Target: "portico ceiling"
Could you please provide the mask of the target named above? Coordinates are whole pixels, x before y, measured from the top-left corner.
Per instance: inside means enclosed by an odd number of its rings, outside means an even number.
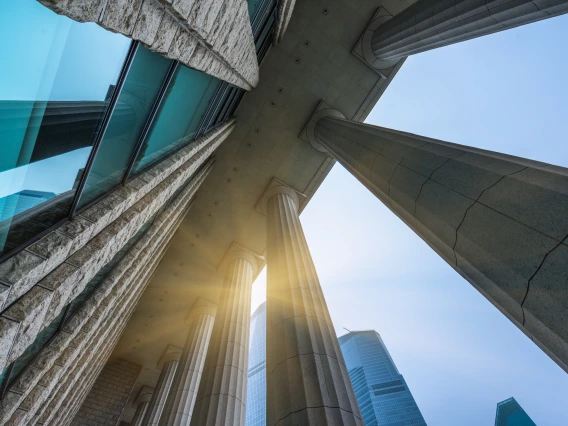
[[[236,128],[215,154],[216,162],[213,170],[201,187],[190,211],[180,227],[129,323],[114,352],[115,356],[143,365],[138,385],[155,386],[159,372],[155,366],[168,344],[183,346],[187,330],[183,320],[198,296],[217,301],[221,277],[217,272],[218,265],[233,241],[261,254],[265,251],[265,217],[255,210],[255,206],[271,179],[276,177],[306,195],[306,204],[334,164],[331,160],[297,137],[319,102],[323,101],[341,112],[348,118],[363,121],[400,67],[401,63],[382,71],[386,79],[370,68],[351,52],[378,7],[382,6],[392,14],[396,14],[413,2],[409,0],[399,1],[298,0],[286,33],[281,42],[271,48],[261,65],[261,79],[258,88],[246,94],[236,113]],[[122,420],[129,420],[133,414],[128,403]],[[138,391],[136,387],[131,396],[132,400]]]

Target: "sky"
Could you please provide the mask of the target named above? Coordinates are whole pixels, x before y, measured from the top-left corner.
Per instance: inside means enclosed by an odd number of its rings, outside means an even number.
[[[404,376],[427,423],[434,426],[471,426],[494,425],[496,403],[513,395],[538,426],[568,426],[568,375],[545,354],[340,165],[335,165],[302,214],[301,221],[338,336],[350,330],[373,329],[380,333],[399,370]],[[368,123],[568,167],[568,15],[555,18],[413,56],[408,59],[367,119]],[[265,300],[266,274],[264,270],[253,285],[253,310]]]

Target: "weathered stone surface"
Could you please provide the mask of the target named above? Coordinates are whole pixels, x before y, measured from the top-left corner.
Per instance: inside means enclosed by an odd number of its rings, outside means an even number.
[[[376,29],[370,41],[371,47],[376,57],[381,60],[399,59],[414,54],[500,31],[510,28],[541,20],[568,12],[568,4],[564,1],[554,1],[547,4],[543,3],[538,6],[534,3],[527,1],[487,2],[483,0],[462,0],[454,2],[442,2],[434,0],[424,0],[415,3],[380,26]]]
[[[232,245],[220,267],[225,272],[224,282],[219,300],[219,310],[213,327],[211,341],[197,398],[190,425],[201,426],[231,423],[236,426],[244,426],[245,420],[246,393],[248,357],[248,348],[251,302],[251,293],[253,276],[258,267],[259,256],[237,245]]]
[[[526,298],[522,306],[525,317],[524,326],[531,335],[538,339],[537,344],[559,364],[564,370],[568,370],[568,250],[568,246],[565,241],[548,254],[535,276],[531,279]]]
[[[363,425],[360,412],[318,278],[304,235],[298,215],[300,205],[298,193],[288,186],[273,181],[262,198],[267,198],[265,212],[267,219],[267,262],[268,266],[267,287],[267,407],[267,425],[291,424],[289,418],[309,420],[310,424],[327,425],[344,424]],[[319,411],[311,410],[312,406],[326,408]],[[342,423],[335,423],[340,418]]]
[[[190,423],[200,383],[215,319],[216,305],[201,298],[192,309],[189,315],[188,333],[178,367],[172,383],[160,421],[158,426],[178,426]]]
[[[44,273],[51,271],[55,267],[64,261],[67,257],[73,244],[74,240],[57,231],[49,234],[39,240],[28,247],[27,250],[32,253],[47,260],[45,266]]]
[[[133,31],[132,37],[137,40],[146,45],[152,45],[156,39],[165,13],[164,8],[157,0],[144,0],[140,10],[136,24]]]
[[[115,193],[86,211],[83,224],[76,229],[80,239],[85,238],[79,233],[85,224],[87,231],[95,233],[102,223],[107,223],[107,227],[93,238],[41,281],[40,287],[54,292],[52,303],[43,311],[47,318],[40,324],[34,321],[34,326],[27,331],[25,342],[33,341],[36,335],[55,318],[66,304],[81,292],[89,281],[138,230],[194,172],[210,155],[229,133],[232,128],[231,123],[217,130],[179,152],[174,162],[164,162],[171,167],[159,166],[162,173],[161,181],[154,177],[149,179],[152,183],[141,186],[140,191],[145,194],[133,205],[135,188],[128,192],[126,199]],[[46,267],[46,260],[24,250],[0,266],[1,279],[8,283],[13,283],[6,304],[18,299],[42,276],[38,271]],[[70,246],[70,237],[60,235],[66,247]],[[119,213],[107,211],[113,206],[117,207]],[[88,223],[95,223],[94,229],[89,229]],[[73,228],[68,227],[65,231],[71,234]],[[30,276],[24,276],[27,270]],[[131,207],[125,212],[125,207]]]
[[[148,46],[151,50],[162,54],[168,52],[172,43],[178,32],[178,31],[182,31],[174,17],[168,13],[164,13],[163,17],[158,30],[157,35],[152,45]]]
[[[82,406],[72,423],[78,425],[85,425],[92,424],[113,426],[117,424],[123,409],[130,395],[131,391],[143,366],[128,361],[116,358],[111,358],[106,364],[97,378]]]
[[[21,298],[2,314],[2,317],[19,323],[20,325],[8,358],[7,363],[11,362],[21,355],[27,347],[32,342],[43,327],[44,317],[51,300],[52,292],[43,288],[36,286]],[[1,364],[0,369],[6,366]]]
[[[19,322],[2,317],[0,317],[0,365],[4,366],[7,365],[8,357],[13,344],[15,338],[18,332],[20,326]]]
[[[75,286],[77,282],[81,281],[83,275],[77,266],[72,265],[68,263],[63,263],[38,283],[38,286],[52,291],[53,292],[49,306],[44,319],[44,327],[48,326],[68,303],[72,294],[76,294]]]
[[[146,412],[143,419],[142,424],[150,426],[157,426],[160,419],[178,366],[181,353],[181,349],[170,344],[165,353],[157,364],[162,369],[157,383],[152,394],[147,411]]]
[[[58,13],[66,15],[80,22],[95,22],[107,29],[133,38],[143,43],[151,50],[158,52],[183,63],[226,80],[247,90],[257,86],[259,79],[259,72],[254,41],[247,11],[247,2],[239,0],[160,0],[41,0],[45,5]],[[191,32],[191,40],[181,43],[172,52],[172,41],[187,31]],[[207,60],[197,60],[193,57],[197,40],[203,46],[207,46],[203,53]]]
[[[134,29],[143,0],[112,0],[107,2],[106,7],[101,17],[98,21],[100,25],[112,31],[127,35],[131,35]]]
[[[3,308],[10,304],[30,289],[42,275],[46,265],[46,260],[25,250],[0,264],[0,282],[10,287],[10,291],[4,302]]]
[[[561,243],[568,234],[568,169],[530,160],[436,140],[380,127],[361,124],[327,116],[316,123],[315,138],[325,148],[489,300],[538,344],[564,369],[568,364],[568,336],[562,328],[563,296],[554,282],[556,277],[562,280],[568,264],[562,256]],[[360,161],[363,148],[374,153],[364,155],[374,157],[372,166]]]
[[[160,260],[169,240],[172,236],[184,215],[188,203],[211,167],[211,160],[208,166],[202,168],[163,213],[155,223],[139,241],[131,251],[139,257],[125,256],[124,261],[131,265],[120,273],[108,278],[114,280],[113,286],[101,285],[88,301],[71,319],[64,329],[47,347],[42,350],[32,365],[33,370],[39,372],[28,380],[23,376],[16,386],[21,393],[9,392],[0,404],[0,422],[7,422],[32,390],[36,396],[28,400],[29,408],[24,421],[37,421],[47,424],[66,424],[73,416],[98,373],[97,363],[104,364],[145,287],[152,272]],[[82,371],[89,371],[90,377],[86,381]],[[76,362],[77,356],[81,356],[81,360]],[[72,392],[73,398],[67,397]],[[79,391],[77,386],[85,390]],[[141,267],[145,272],[140,273]]]
[[[69,251],[69,255],[71,255],[88,242],[92,235],[95,227],[94,223],[80,216],[78,216],[62,225],[57,231],[73,240],[73,242]]]

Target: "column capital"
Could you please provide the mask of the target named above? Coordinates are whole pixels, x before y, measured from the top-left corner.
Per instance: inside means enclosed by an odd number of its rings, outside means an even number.
[[[196,316],[202,314],[206,314],[210,315],[214,318],[216,316],[217,306],[216,304],[202,297],[199,297],[185,318],[185,322],[188,323]]]
[[[260,199],[255,206],[255,210],[261,214],[266,216],[268,200],[274,196],[274,195],[282,193],[288,195],[293,201],[296,207],[296,209],[298,212],[302,202],[306,197],[304,194],[296,190],[290,186],[278,179],[274,177],[269,184]]]
[[[136,398],[132,404],[136,407],[139,405],[144,402],[149,402],[153,393],[154,389],[148,386],[143,386],[140,390]]]
[[[261,255],[233,241],[232,243],[219,265],[218,270],[220,272],[224,272],[227,266],[231,260],[238,259],[243,259],[249,262],[253,269],[253,276],[255,276],[259,270],[264,264],[265,260],[264,256]]]
[[[377,58],[372,48],[372,43],[373,35],[380,26],[393,17],[391,13],[382,6],[377,9],[363,33],[352,50],[352,54],[374,71],[383,79],[389,78],[381,71],[392,67],[400,61],[400,59],[381,60]]]
[[[314,112],[303,129],[299,136],[299,138],[307,142],[315,149],[329,156],[332,156],[323,145],[319,143],[315,135],[315,129],[318,121],[325,117],[331,117],[346,118],[343,114],[329,105],[322,101],[320,101]]]
[[[182,348],[176,346],[171,344],[169,344],[157,364],[157,369],[161,370],[165,364],[171,361],[175,361],[179,360],[182,352]]]

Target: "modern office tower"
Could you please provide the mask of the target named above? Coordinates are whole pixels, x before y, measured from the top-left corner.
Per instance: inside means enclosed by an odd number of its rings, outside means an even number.
[[[362,123],[409,55],[568,12],[568,0],[520,2],[409,0],[250,0],[20,0],[0,2],[0,186],[3,197],[29,190],[58,194],[49,200],[4,219],[0,231],[0,425],[139,424],[159,426],[245,424],[251,284],[262,267],[267,265],[266,339],[267,425],[362,425],[362,419],[304,234],[299,216],[335,162],[339,162],[564,369],[568,371],[568,332],[563,320],[568,302],[558,287],[568,275],[567,169]]]
[[[364,422],[365,426],[392,425],[425,426],[426,424],[409,388],[396,366],[379,334],[375,330],[351,332],[338,338],[345,362]]]
[[[22,190],[17,193],[11,194],[0,198],[0,221],[13,217],[34,207],[56,196],[56,194],[49,192],[30,190]]]
[[[495,422],[495,426],[536,426],[536,425],[524,410],[513,397],[500,402],[497,405]]]
[[[247,393],[246,426],[266,426],[266,304],[262,303],[256,310],[251,317],[249,354]]]

